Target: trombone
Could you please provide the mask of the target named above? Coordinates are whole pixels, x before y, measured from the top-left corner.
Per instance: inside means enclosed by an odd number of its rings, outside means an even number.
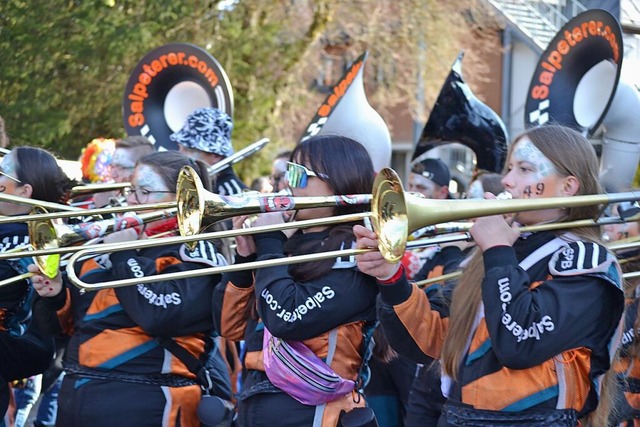
[[[257,214],[261,213],[336,206],[369,204],[372,200],[372,195],[366,194],[357,195],[301,197],[278,194],[259,196],[246,195],[230,196],[221,196],[205,190],[201,180],[195,170],[188,166],[184,166],[180,172],[178,179],[176,191],[179,229],[182,236],[194,236],[204,228],[215,222],[236,216]]]
[[[259,151],[271,141],[267,138],[263,138],[253,143],[220,161],[214,164],[208,168],[208,172],[209,176],[213,177],[221,171],[234,164],[250,156]]]
[[[443,275],[414,282],[418,287],[423,288],[431,284],[459,278],[464,273],[463,268]],[[637,248],[640,244],[640,240],[636,237],[612,243],[606,244],[606,247],[613,252],[624,250]],[[521,232],[550,230],[555,228],[544,228],[545,225],[553,225],[551,224],[544,224],[544,225],[524,227],[520,228]],[[640,276],[640,271],[636,272],[628,272],[623,274],[623,278],[628,279],[638,277]],[[571,225],[575,223],[581,223],[581,221],[572,222],[564,223],[570,228],[581,227],[587,225]],[[598,221],[594,221],[589,225],[601,225]],[[638,215],[635,215],[631,220],[639,220]],[[615,222],[607,222],[608,225]],[[626,222],[626,221],[619,220],[619,221]]]
[[[45,201],[17,196],[6,194],[0,194],[0,201],[11,203],[24,205],[38,207],[42,207],[54,211],[70,211],[75,212],[75,216],[82,212],[87,212],[83,209],[82,209],[63,204]],[[16,222],[14,221],[8,221],[13,218],[15,218],[10,216],[5,218],[8,220],[5,222]]]
[[[263,138],[255,142],[211,166],[207,169],[209,177],[212,177],[221,171],[230,166],[250,156],[264,148],[270,141],[268,138]],[[132,186],[128,181],[121,183],[106,183],[84,184],[73,187],[70,191],[70,198],[101,192],[112,191],[121,191]]]
[[[639,195],[633,192],[604,195],[578,196],[520,200],[431,200],[405,194],[397,174],[392,169],[384,169],[376,176],[372,197],[372,212],[335,217],[293,222],[283,224],[220,232],[163,239],[162,242],[144,241],[126,244],[104,245],[96,250],[86,248],[74,254],[70,259],[66,269],[70,281],[79,288],[86,291],[148,283],[160,280],[202,276],[227,272],[281,265],[352,255],[361,254],[378,249],[389,262],[397,262],[406,250],[409,231],[414,231],[426,226],[471,217],[477,217],[560,207],[571,207],[603,204],[640,199]],[[85,283],[79,280],[74,271],[73,265],[80,257],[91,254],[112,252],[123,249],[138,249],[162,244],[183,243],[214,238],[233,237],[271,231],[333,224],[337,222],[350,222],[362,220],[370,215],[381,245],[376,249],[358,249],[335,251],[221,267],[204,268],[186,273],[173,273],[94,284]],[[192,206],[200,208],[199,215],[204,213],[204,200]],[[543,225],[558,228],[567,228],[565,223]],[[178,220],[181,215],[179,206]]]
[[[101,183],[85,184],[72,187],[70,191],[70,198],[101,192],[112,191],[121,191],[131,186],[131,183]]]
[[[51,278],[57,275],[60,265],[60,255],[64,253],[71,253],[83,248],[106,246],[102,244],[90,245],[78,247],[72,245],[97,239],[109,233],[122,229],[140,225],[157,220],[175,217],[176,208],[163,211],[151,212],[130,217],[133,223],[122,222],[118,219],[113,219],[70,225],[52,220],[37,219],[29,222],[28,227],[30,246],[36,249],[30,251],[23,247],[0,253],[0,259],[12,259],[24,257],[32,257],[35,263],[43,274]],[[20,275],[0,281],[0,287],[31,277],[35,273],[25,273]],[[117,224],[121,224],[120,228],[116,229]],[[34,213],[34,217],[39,215]]]
[[[64,212],[51,212],[33,213],[25,215],[20,215],[4,217],[0,217],[0,224],[19,222],[28,222],[42,220],[48,220],[84,216],[96,216],[105,214],[124,213],[124,212],[154,210],[171,209],[176,209],[176,202],[157,202],[159,203],[137,205],[133,206],[119,206],[88,210],[82,209],[76,209],[72,211]],[[39,204],[35,207],[46,207]]]

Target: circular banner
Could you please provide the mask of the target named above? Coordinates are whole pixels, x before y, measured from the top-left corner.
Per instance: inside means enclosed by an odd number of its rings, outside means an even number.
[[[196,109],[206,107],[216,107],[233,117],[233,97],[231,84],[223,68],[209,52],[194,45],[181,43],[163,45],[145,55],[132,72],[125,90],[123,104],[123,120],[127,135],[141,135],[150,139],[158,149],[177,150],[177,144],[170,140],[169,135],[181,128],[187,116]]]
[[[603,10],[593,9],[584,12],[572,19],[560,29],[540,58],[532,78],[527,95],[524,113],[525,126],[530,127],[553,123],[561,124],[590,134],[598,128],[614,96],[620,74],[623,56],[623,48],[621,28],[617,20],[609,13]]]

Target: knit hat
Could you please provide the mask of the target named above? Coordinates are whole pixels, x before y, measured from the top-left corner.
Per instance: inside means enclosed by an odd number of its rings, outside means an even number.
[[[414,163],[411,170],[412,172],[423,176],[431,180],[439,186],[448,186],[451,179],[450,171],[445,163],[438,159],[432,158],[427,158]]]
[[[194,149],[227,157],[233,154],[233,148],[231,144],[231,134],[233,127],[233,123],[231,117],[223,111],[215,108],[208,107],[197,109],[188,116],[184,125],[180,130],[169,136],[171,140],[188,148]]]

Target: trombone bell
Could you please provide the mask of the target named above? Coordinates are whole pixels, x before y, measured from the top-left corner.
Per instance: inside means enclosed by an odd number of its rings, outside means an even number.
[[[52,222],[48,221],[34,221],[29,223],[29,236],[31,247],[50,250],[59,248],[59,240]],[[38,256],[33,257],[34,262],[41,272],[49,278],[53,278],[57,276],[59,270],[60,260],[60,254],[54,254]],[[42,209],[35,208],[32,213],[35,215],[47,212]]]

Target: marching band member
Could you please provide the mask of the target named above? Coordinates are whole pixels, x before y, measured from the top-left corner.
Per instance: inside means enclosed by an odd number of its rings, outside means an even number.
[[[170,135],[170,139],[178,144],[180,151],[192,157],[203,161],[211,166],[233,154],[233,147],[231,141],[231,135],[233,124],[231,117],[226,113],[216,108],[209,107],[196,110],[188,116],[182,129]],[[230,164],[228,167],[216,174],[214,181],[215,193],[222,195],[230,195],[242,193],[247,187],[235,174]]]
[[[66,373],[59,396],[58,424],[66,426],[200,426],[195,410],[201,398],[200,385],[181,357],[174,354],[173,349],[161,343],[168,338],[197,360],[211,347],[210,332],[213,327],[210,302],[214,285],[219,281],[219,276],[189,277],[187,272],[201,268],[227,264],[211,242],[200,241],[194,251],[180,244],[116,251],[107,256],[89,259],[75,267],[80,278],[91,283],[183,271],[187,277],[174,280],[159,279],[152,284],[107,289],[82,294],[59,275],[54,279],[34,275],[34,286],[42,298],[37,302],[41,315],[48,315],[58,328],[51,328],[71,335],[65,359]],[[139,159],[131,177],[132,186],[126,199],[129,205],[165,202],[175,200],[177,178],[181,168],[188,165],[196,170],[205,186],[209,185],[206,164],[174,151],[152,153]],[[171,219],[152,222],[140,230],[129,228],[105,236],[105,243],[126,242],[153,234],[153,229],[163,229],[176,224]]]
[[[287,188],[287,184],[285,178],[288,162],[291,154],[291,150],[286,150],[278,153],[272,162],[272,169],[270,177],[270,181],[273,188],[273,192],[279,192]]]
[[[598,206],[566,208],[560,204],[557,208],[519,213],[515,217],[517,224],[510,225],[501,215],[478,218],[470,231],[479,249],[471,261],[454,292],[449,319],[443,319],[438,312],[431,309],[426,294],[409,283],[400,265],[387,263],[378,251],[357,256],[359,269],[378,278],[383,304],[379,316],[395,349],[417,361],[425,360],[425,355],[440,359],[444,373],[442,388],[447,400],[439,426],[462,426],[471,422],[477,426],[515,425],[530,426],[577,426],[581,420],[595,426],[607,425],[610,381],[601,389],[602,374],[609,371],[614,333],[618,327],[624,305],[620,269],[614,256],[599,243],[600,237],[594,228],[574,229],[570,232],[541,232],[520,236],[518,226],[598,217]],[[573,130],[560,126],[544,126],[530,129],[514,141],[509,150],[506,173],[502,182],[514,198],[562,197],[600,193],[597,158],[589,141]],[[364,227],[354,226],[359,248],[378,246],[377,235]]]
[[[54,348],[52,337],[44,334],[38,322],[32,315],[32,304],[35,294],[28,281],[24,280],[0,288],[0,414],[4,415],[7,408],[8,398],[7,382],[21,379],[44,372],[52,361]],[[66,198],[68,190],[76,183],[66,176],[50,153],[42,149],[31,147],[17,147],[4,156],[0,165],[0,193],[49,202],[60,202]],[[29,243],[27,223],[0,224],[0,242],[4,252]],[[23,257],[14,260],[0,261],[0,279],[7,279],[27,271],[27,263]],[[18,215],[27,213],[33,208],[29,206],[0,201],[0,215]]]
[[[137,161],[141,158],[156,151],[153,144],[147,137],[139,135],[132,135],[115,142],[115,150],[110,165],[110,177],[117,183],[130,182]]]
[[[300,382],[290,381],[273,385],[273,375],[287,375],[280,370],[264,372],[274,354],[269,343],[281,340],[296,342],[312,353],[312,359],[327,358],[320,362],[342,381],[357,381],[363,360],[363,333],[369,324],[375,320],[375,302],[377,291],[371,277],[361,274],[355,267],[354,258],[339,258],[282,266],[268,266],[253,271],[249,270],[224,274],[214,294],[214,313],[221,336],[235,340],[245,340],[247,349],[245,364],[247,370],[242,392],[238,398],[238,425],[243,426],[336,426],[340,411],[365,406],[364,398],[357,395],[355,383],[340,392],[332,393],[316,405],[301,403],[309,401],[298,395]],[[370,157],[362,145],[350,139],[337,136],[311,137],[294,148],[288,167],[286,179],[294,197],[340,195],[370,193],[373,183],[374,172]],[[330,226],[317,226],[295,231],[275,231],[237,238],[237,263],[259,260],[275,260],[291,255],[310,254],[353,247],[354,239],[350,225],[339,224]],[[344,206],[306,209],[295,212],[295,220],[309,220],[363,211],[368,207],[345,204]],[[259,214],[253,226],[284,222],[281,213]],[[246,216],[234,217],[234,228],[243,227]],[[278,338],[269,339],[265,331]]]

